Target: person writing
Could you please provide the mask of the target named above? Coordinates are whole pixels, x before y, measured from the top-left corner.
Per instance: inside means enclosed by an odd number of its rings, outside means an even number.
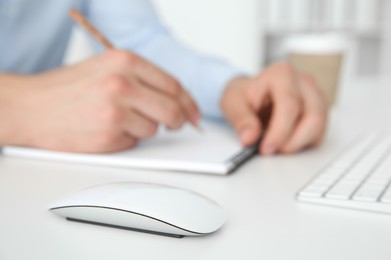
[[[131,148],[140,140],[154,136],[160,124],[172,129],[181,128],[187,121],[196,126],[202,115],[217,117],[224,116],[234,127],[242,144],[246,146],[255,142],[267,127],[265,138],[260,148],[260,152],[268,155],[276,153],[292,153],[317,144],[321,141],[325,131],[327,118],[327,105],[315,82],[308,76],[300,75],[289,65],[283,62],[272,64],[254,77],[248,77],[232,66],[219,60],[194,53],[178,43],[160,23],[150,2],[145,0],[115,0],[73,1],[65,0],[47,1],[41,0],[32,2],[27,0],[14,1],[0,0],[0,9],[7,10],[0,13],[0,145],[13,145],[28,146],[61,151],[95,153],[111,152]],[[120,49],[113,49],[75,65],[61,68],[61,63],[71,31],[72,22],[67,15],[71,6],[81,10],[95,26]]]

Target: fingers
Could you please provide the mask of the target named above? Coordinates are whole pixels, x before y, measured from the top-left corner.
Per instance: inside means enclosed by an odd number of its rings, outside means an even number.
[[[135,72],[141,82],[145,82],[148,86],[168,96],[180,104],[184,112],[186,117],[193,125],[197,125],[200,118],[200,113],[199,109],[194,100],[189,94],[189,93],[182,88],[178,81],[175,80],[175,79],[163,72],[152,64],[142,60],[136,68]]]
[[[303,97],[304,113],[289,141],[282,147],[282,152],[287,153],[291,153],[299,151],[307,147],[316,145],[320,143],[325,133],[327,117],[327,105],[325,100],[316,85],[315,81],[307,76],[302,76],[300,82],[300,86]]]
[[[108,145],[102,146],[102,151],[100,151],[104,153],[111,152],[115,152],[124,150],[132,148],[137,145],[137,139],[131,136],[125,134],[123,135],[117,139],[118,140],[109,144],[111,145]]]
[[[108,54],[114,62],[114,63],[129,81],[134,81],[135,79],[143,86],[151,89],[154,91],[158,92],[171,98],[180,105],[185,114],[187,119],[194,125],[197,124],[200,117],[200,111],[194,100],[182,87],[179,82],[156,66],[137,55],[126,51],[118,50],[113,50]]]
[[[160,93],[144,87],[140,86],[137,82],[132,82],[131,90],[128,95],[124,96],[125,103],[128,107],[133,109],[142,115],[148,118],[155,123],[162,124],[171,129],[177,129],[181,127],[187,120],[187,116],[181,105],[177,101],[170,97]]]
[[[254,111],[250,109],[250,108],[246,103],[242,102],[238,102],[236,105],[236,109],[229,110],[226,114],[228,120],[234,127],[239,136],[241,144],[245,146],[251,145],[256,142],[259,137],[261,133],[261,125],[259,120],[257,116]]]
[[[267,108],[267,103],[271,103],[272,111],[265,138],[260,148],[261,152],[266,155],[273,154],[277,152],[288,153],[292,153],[317,144],[321,141],[325,131],[327,115],[327,106],[321,93],[316,86],[316,82],[309,77],[299,76],[295,72],[291,66],[285,63],[280,63],[271,66],[257,79],[256,84],[252,86],[247,97],[253,109],[257,111],[262,116]]]
[[[124,126],[125,131],[131,136],[136,138],[139,139],[143,139],[151,137],[155,135],[158,129],[158,125],[157,123],[150,120],[144,116],[132,110],[129,110],[125,119]]]
[[[193,98],[189,95],[187,91],[183,91],[180,96],[179,101],[183,108],[187,118],[193,126],[198,127],[199,127],[199,121],[201,118],[201,114],[197,104],[196,103]]]
[[[244,97],[246,91],[242,88],[232,85],[228,87],[224,97],[222,104],[222,108],[227,119],[235,129],[239,136],[242,145],[247,146],[255,143],[258,139],[261,133],[261,123],[256,113],[250,106],[250,105]],[[233,82],[234,85],[237,82]]]
[[[280,151],[285,144],[289,139],[297,124],[297,122],[301,115],[302,111],[302,101],[301,96],[296,84],[295,74],[289,65],[285,64],[277,64],[272,72],[266,75],[270,80],[268,88],[273,105],[273,109],[270,121],[266,135],[262,145],[261,146],[261,151],[263,154],[270,155]]]
[[[88,153],[100,153],[115,152],[120,151],[134,147],[137,143],[137,139],[127,134],[123,133],[116,133],[118,134],[108,133],[95,137],[93,142],[89,142],[87,143],[83,141],[79,142],[80,147],[69,149],[64,150],[83,152]]]
[[[177,101],[159,92],[153,91],[152,89],[142,86],[137,80],[130,81],[119,75],[112,75],[103,81],[101,88],[102,88],[103,95],[107,101],[104,101],[111,106],[120,106],[125,111],[132,109],[149,119],[158,124],[163,124],[169,128],[176,129],[181,127],[187,120],[185,112]]]

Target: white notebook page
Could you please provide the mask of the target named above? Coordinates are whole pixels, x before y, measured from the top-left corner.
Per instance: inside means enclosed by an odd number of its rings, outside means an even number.
[[[201,123],[203,130],[200,132],[188,125],[177,131],[171,131],[161,128],[157,136],[148,140],[142,141],[133,149],[117,153],[103,154],[81,154],[58,152],[30,148],[16,147],[3,147],[3,154],[7,156],[12,156],[48,160],[116,167],[182,171],[198,172],[220,174],[226,174],[235,166],[228,160],[243,150],[235,133],[225,122],[215,121],[205,121]]]

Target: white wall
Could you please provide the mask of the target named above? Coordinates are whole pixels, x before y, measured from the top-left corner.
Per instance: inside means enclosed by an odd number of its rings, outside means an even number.
[[[180,41],[197,51],[221,57],[231,63],[248,73],[254,73],[258,71],[262,63],[262,37],[259,28],[259,15],[258,0],[153,0],[156,6],[158,12],[164,23]],[[92,55],[89,45],[83,34],[80,30],[75,30],[65,62],[67,64],[73,63]]]
[[[226,58],[230,62],[243,69],[249,72],[258,72],[262,62],[261,50],[263,49],[259,17],[260,10],[259,6],[261,2],[258,0],[153,0],[163,20],[180,40],[197,50]]]

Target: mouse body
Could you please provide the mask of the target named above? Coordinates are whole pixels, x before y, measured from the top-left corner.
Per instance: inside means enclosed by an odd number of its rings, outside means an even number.
[[[202,195],[191,191],[164,185],[147,183],[127,182],[119,183],[105,184],[88,188],[76,193],[69,197],[49,205],[49,210],[72,221],[94,224],[138,231],[176,237],[205,235],[216,231],[222,226],[225,220],[224,210],[217,203]]]

